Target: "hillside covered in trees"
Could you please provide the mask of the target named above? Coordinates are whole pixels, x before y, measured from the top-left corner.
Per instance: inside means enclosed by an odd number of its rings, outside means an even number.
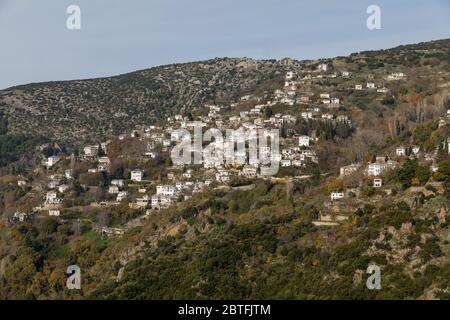
[[[152,68],[110,78],[29,84],[0,91],[0,299],[450,299],[450,39],[384,49],[355,53],[345,57],[309,61],[224,58]],[[170,155],[175,142],[170,137],[174,129],[205,119],[208,127],[266,126],[279,129],[283,165],[274,176],[263,176],[244,165],[211,167],[195,164],[175,165]],[[375,264],[381,268],[381,290],[370,290],[366,285],[368,266]],[[67,266],[76,265],[81,269],[81,290],[67,289]]]

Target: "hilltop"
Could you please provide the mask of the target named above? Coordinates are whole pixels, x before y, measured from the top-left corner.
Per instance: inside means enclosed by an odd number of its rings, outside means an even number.
[[[105,138],[125,132],[137,125],[153,124],[179,112],[183,115],[196,111],[204,103],[229,104],[245,94],[270,92],[274,88],[284,82],[284,76],[287,71],[302,73],[314,70],[319,62],[332,64],[338,68],[357,73],[362,79],[370,74],[385,73],[389,70],[405,71],[418,89],[426,83],[427,90],[438,91],[435,87],[427,88],[435,82],[446,79],[441,85],[448,88],[448,72],[450,39],[417,44],[401,46],[391,49],[356,53],[346,57],[340,57],[318,61],[297,61],[292,59],[274,60],[257,60],[245,58],[218,58],[206,61],[162,66],[108,78],[40,83],[19,86],[0,91],[0,111],[7,115],[11,133],[41,136],[73,144]],[[358,104],[359,108],[364,109],[363,104]]]
[[[228,58],[159,67],[110,78],[25,85],[0,91],[0,299],[397,299],[450,299],[450,39],[313,61],[236,59]],[[176,163],[171,152],[183,140],[176,129],[192,134],[199,125],[203,133],[233,129],[236,141],[244,142],[244,159],[236,157],[233,144],[214,142],[232,160],[224,162],[219,153],[209,158],[202,153],[202,163]],[[258,159],[267,157],[280,166],[273,175],[264,174],[261,164],[250,155],[251,132],[269,132],[279,138],[279,152],[274,144],[259,148]],[[66,269],[76,264],[82,272],[81,290],[68,290]],[[375,265],[381,269],[381,290],[367,288],[367,267]]]

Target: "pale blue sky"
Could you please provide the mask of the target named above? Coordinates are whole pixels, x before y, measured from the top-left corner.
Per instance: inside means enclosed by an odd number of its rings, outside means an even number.
[[[345,55],[357,51],[392,47],[397,45],[439,39],[450,38],[450,0],[225,0],[16,0],[0,0],[0,88],[32,82],[100,77],[119,74],[163,64],[193,61],[218,57],[284,58],[309,59]],[[82,30],[70,32],[66,27],[66,9],[71,3],[81,6]],[[381,6],[382,30],[368,30],[366,26],[367,8],[371,3]]]

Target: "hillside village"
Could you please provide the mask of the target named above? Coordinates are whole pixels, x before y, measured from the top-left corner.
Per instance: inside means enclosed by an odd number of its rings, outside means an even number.
[[[213,105],[203,106],[209,113],[194,120],[180,114],[167,118],[166,125],[140,125],[130,132],[121,134],[115,139],[84,146],[77,154],[67,154],[48,145],[40,145],[39,150],[52,150],[53,155],[46,157],[42,154],[41,166],[35,169],[40,171],[40,179],[30,181],[29,177],[18,177],[17,185],[23,188],[31,187],[31,193],[36,192],[43,201],[28,212],[15,211],[12,219],[20,222],[39,215],[57,216],[70,209],[70,195],[75,186],[85,192],[96,187],[100,176],[110,184],[104,186],[105,192],[96,195],[96,201],[88,204],[86,208],[109,207],[127,204],[130,209],[138,211],[132,216],[150,215],[152,211],[166,208],[177,202],[189,199],[193,193],[201,192],[205,188],[219,188],[232,182],[239,183],[239,179],[285,179],[307,178],[311,168],[317,165],[318,159],[314,147],[319,138],[316,130],[310,135],[300,135],[293,130],[287,132],[282,138],[279,154],[271,154],[270,146],[260,151],[260,158],[264,153],[278,161],[281,168],[296,168],[283,174],[283,170],[275,177],[261,175],[257,164],[236,162],[232,164],[216,159],[204,161],[203,167],[168,166],[163,169],[157,180],[151,179],[139,165],[119,177],[110,171],[111,163],[123,157],[141,162],[154,161],[157,157],[166,163],[170,162],[170,151],[178,137],[170,134],[180,128],[193,130],[195,121],[200,121],[204,129],[211,127],[221,130],[242,128],[246,130],[281,129],[284,125],[295,124],[298,116],[309,123],[317,122],[329,127],[345,126],[350,132],[352,128],[351,118],[339,110],[342,98],[336,92],[302,92],[301,88],[323,78],[340,79],[349,83],[348,91],[352,91],[351,82],[352,74],[344,70],[336,70],[326,63],[318,65],[314,72],[298,75],[291,71],[286,73],[284,86],[274,91],[272,95],[257,96],[245,95],[228,107]],[[362,171],[365,181],[360,181],[358,188],[350,188],[332,191],[329,196],[332,203],[345,198],[350,194],[359,194],[363,185],[383,189],[383,173],[399,167],[405,159],[418,159],[430,167],[431,172],[438,171],[436,157],[440,149],[449,150],[450,137],[430,153],[421,152],[420,145],[399,145],[388,154],[375,157],[374,161],[354,163],[339,168],[341,179]],[[373,91],[379,94],[387,94],[390,82],[403,81],[408,77],[403,72],[391,72],[377,86],[372,82],[355,85],[355,90]],[[137,147],[138,153],[111,154],[108,150],[118,145],[127,147],[127,143]],[[296,105],[302,110],[295,115],[285,111],[274,113],[271,108],[283,105],[291,106]],[[235,143],[240,139],[249,141],[244,134],[233,138],[231,145],[224,144],[224,155],[232,157]],[[440,117],[439,126],[443,127],[450,123],[450,108]],[[320,220],[315,225],[335,225],[334,221],[324,222]],[[109,233],[111,229],[103,225],[101,230]],[[94,185],[85,183],[81,180],[95,181]],[[112,233],[122,233],[117,227]],[[84,173],[79,167],[85,168]],[[292,176],[293,171],[298,175]]]
[[[2,224],[26,237],[34,237],[31,226],[51,220],[54,228],[51,238],[66,226],[67,231],[55,256],[69,258],[61,252],[69,249],[71,241],[84,241],[89,250],[106,250],[101,262],[116,281],[115,288],[121,292],[120,281],[126,266],[140,259],[145,246],[156,249],[163,258],[167,253],[164,241],[199,241],[228,224],[251,226],[261,220],[280,227],[286,234],[262,226],[264,252],[256,263],[250,255],[242,258],[249,274],[260,265],[272,266],[278,255],[278,264],[285,256],[298,262],[291,251],[310,259],[309,251],[292,247],[318,248],[318,241],[331,247],[335,242],[346,246],[365,223],[378,231],[360,243],[371,243],[369,248],[360,249],[358,254],[389,263],[405,263],[411,272],[425,269],[426,263],[446,269],[450,250],[448,185],[450,177],[450,66],[440,56],[435,44],[424,44],[431,49],[400,48],[398,60],[388,63],[381,57],[386,54],[359,53],[348,57],[302,62],[286,59],[276,62],[261,62],[270,66],[271,76],[262,76],[262,81],[242,88],[239,93],[205,101],[193,99],[191,109],[176,109],[142,121],[141,115],[109,132],[84,126],[79,141],[64,139],[64,129],[56,130],[59,121],[48,123],[51,138],[38,142],[2,169],[0,177]],[[192,153],[199,152],[203,160],[201,164],[174,164],[171,157],[172,150],[184,138],[174,133],[181,128],[193,134],[199,124],[204,133],[211,128],[236,130],[231,139],[217,148],[226,159],[205,157],[204,150],[191,149]],[[249,158],[249,131],[279,130],[280,142],[278,153],[272,150],[270,144],[258,150],[258,159],[267,158],[280,164],[276,175],[266,175],[259,161]],[[11,97],[13,91],[42,90],[37,87],[30,89],[13,89],[3,93],[3,100],[35,113],[23,103],[23,96]],[[433,296],[450,294],[449,287],[442,287],[442,274],[437,271],[440,287],[427,292],[417,289],[417,297],[427,294]],[[6,126],[17,135],[19,117],[9,109],[4,113]],[[361,266],[357,265],[353,274],[341,272],[357,286],[360,282]],[[328,253],[325,249],[308,262],[316,269]],[[258,61],[245,59],[238,62],[240,68],[257,68]],[[111,254],[102,243],[120,246],[119,254]],[[248,146],[244,154],[235,153],[235,146],[238,142]],[[400,241],[402,232],[412,239],[406,245]],[[413,62],[399,63],[407,53]],[[92,283],[87,296],[99,288]],[[123,118],[117,111],[114,115],[122,125]],[[11,258],[0,250],[0,260]],[[156,80],[164,83],[164,76],[160,73]],[[448,55],[449,50],[447,41],[442,46]],[[421,230],[417,240],[412,230]],[[364,59],[364,67],[354,67]],[[327,272],[325,277],[339,277]],[[398,213],[385,217],[392,210]],[[95,129],[104,132],[96,136]],[[420,216],[411,219],[412,212]],[[37,128],[30,123],[31,132]],[[382,218],[387,224],[377,223]]]

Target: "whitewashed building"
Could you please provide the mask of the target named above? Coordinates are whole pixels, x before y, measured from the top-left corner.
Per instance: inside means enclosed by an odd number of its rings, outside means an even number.
[[[134,181],[138,182],[142,181],[143,175],[143,171],[139,170],[140,169],[136,169],[132,171],[131,172],[131,180]]]
[[[344,193],[342,192],[332,192],[330,196],[330,197],[332,201],[342,199],[344,198]]]
[[[309,147],[310,140],[309,136],[300,136],[299,139],[299,146],[302,147]]]
[[[287,79],[285,80],[291,80],[294,76],[295,75],[293,71],[288,71],[286,74],[285,78]]]
[[[398,166],[398,162],[390,160],[386,161],[379,161],[372,163],[369,164],[367,168],[367,174],[370,176],[378,176],[382,174],[385,170],[389,169],[393,169]]]
[[[49,209],[49,213],[48,211],[49,216],[60,216],[60,210],[58,209]]]
[[[377,178],[373,179],[373,186],[374,188],[378,188],[382,187],[382,179],[380,178]]]
[[[401,72],[395,72],[397,73],[392,73],[387,76],[387,80],[391,81],[396,80],[401,80],[405,78],[405,74]]]
[[[65,178],[68,179],[72,179],[72,171],[71,169],[67,169],[66,171],[65,169]]]
[[[177,189],[175,185],[160,185],[156,186],[156,193],[157,195],[174,196],[177,194]]]
[[[323,71],[325,72],[329,70],[330,68],[330,66],[329,65],[325,63],[322,63],[318,65],[318,71]]]
[[[97,145],[88,145],[83,148],[84,154],[87,157],[93,157],[97,156],[99,150],[99,146]]]
[[[111,185],[110,187],[109,185],[108,193],[111,194],[118,194],[119,192],[119,187],[116,185]]]
[[[50,168],[54,166],[58,161],[59,163],[60,158],[57,156],[51,156],[47,158],[47,167]]]
[[[401,147],[396,148],[396,155],[399,156],[405,156],[406,152],[406,150],[403,146],[399,146]]]
[[[57,197],[57,193],[52,191],[48,192],[47,191],[46,198],[46,203],[49,204],[59,204],[61,201],[62,200]]]

